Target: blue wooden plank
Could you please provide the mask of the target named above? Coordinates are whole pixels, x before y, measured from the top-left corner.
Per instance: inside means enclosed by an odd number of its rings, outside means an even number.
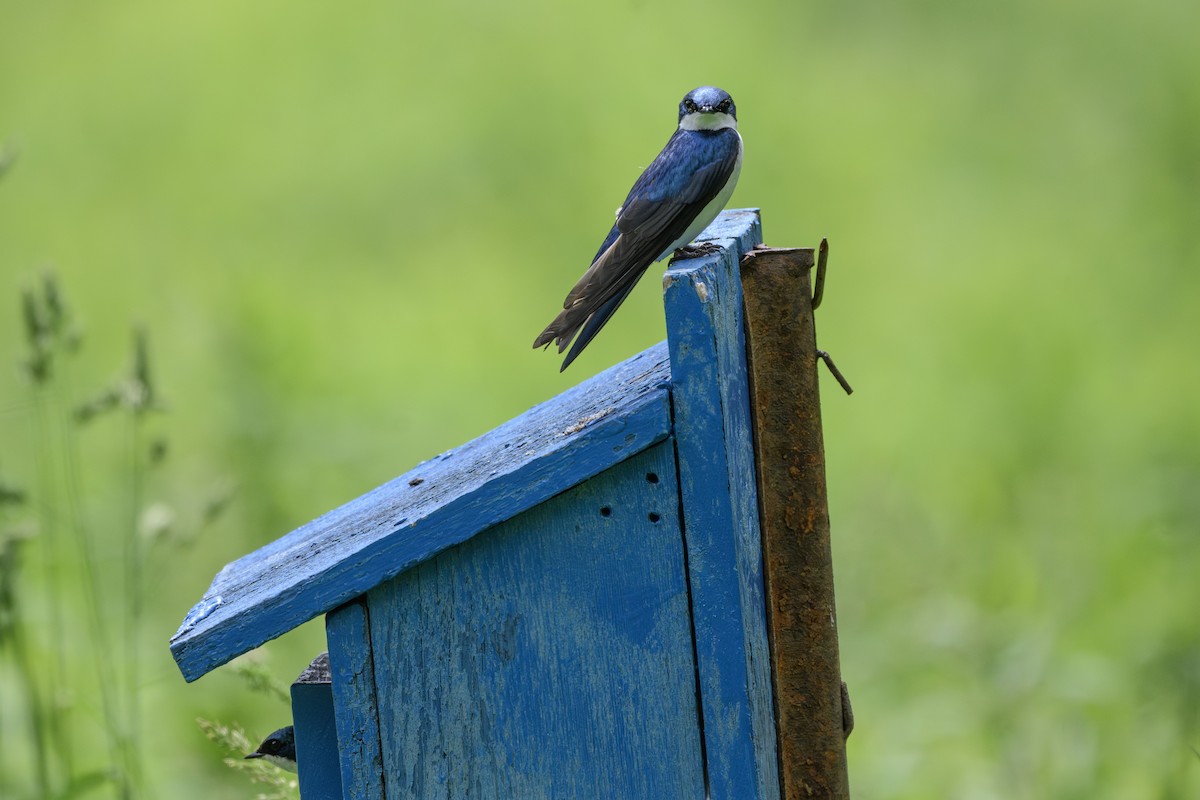
[[[384,799],[383,766],[379,737],[377,695],[367,610],[364,600],[359,599],[326,614],[326,623],[335,705],[335,717],[344,800],[380,800]]]
[[[665,441],[581,485],[396,578],[368,594],[376,674],[380,688],[380,721],[388,798],[499,799],[621,798],[631,800],[703,800],[704,784],[673,448]]]
[[[761,209],[756,208],[726,209],[697,237],[695,241],[711,241],[737,252],[737,259],[736,263],[740,263],[740,257],[762,241]],[[686,269],[687,261],[680,263],[680,269]]]
[[[343,795],[338,753],[338,740],[335,721],[328,654],[321,654],[291,686],[292,711],[295,735],[299,788],[302,800],[342,800]]]
[[[488,527],[517,514],[667,437],[670,429],[667,351],[662,343],[610,369],[463,446],[435,458],[367,494],[327,514],[226,567],[215,578],[204,598],[192,609],[171,641],[171,650],[184,677],[190,681],[237,656],[337,606]]]
[[[749,409],[739,264],[741,255],[761,241],[761,227],[754,209],[724,214],[721,228],[708,234],[725,249],[720,253],[678,263],[663,279],[672,373],[672,396],[695,639],[710,796],[714,800],[778,800],[779,787],[762,576],[752,434]]]

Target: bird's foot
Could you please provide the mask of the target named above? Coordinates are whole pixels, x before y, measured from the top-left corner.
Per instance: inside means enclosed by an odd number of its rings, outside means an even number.
[[[716,253],[721,251],[721,247],[715,243],[710,241],[706,241],[686,245],[675,250],[673,254],[673,260],[685,260]]]

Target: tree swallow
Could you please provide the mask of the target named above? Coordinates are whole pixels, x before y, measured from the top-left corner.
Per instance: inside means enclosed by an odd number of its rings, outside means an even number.
[[[736,107],[730,95],[717,87],[703,86],[688,93],[680,103],[678,127],[660,153],[636,181],[616,216],[616,221],[590,266],[565,298],[563,310],[535,340],[534,349],[554,341],[561,354],[575,340],[559,371],[566,369],[606,323],[653,261],[659,261],[688,244],[714,220],[732,195],[742,164],[742,141],[737,129]],[[679,255],[694,255],[705,252],[703,248],[685,248]]]
[[[297,772],[296,750],[293,726],[288,726],[272,733],[262,742],[254,752],[246,755],[244,759],[254,759],[261,758],[276,766],[291,772]]]

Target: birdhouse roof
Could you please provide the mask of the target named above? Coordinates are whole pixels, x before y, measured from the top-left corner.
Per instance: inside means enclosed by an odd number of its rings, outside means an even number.
[[[669,436],[669,361],[666,343],[660,343],[517,417],[471,442],[424,462],[404,474],[224,567],[173,637],[170,648],[185,678],[189,681],[337,606],[349,601],[385,581],[595,475]]]

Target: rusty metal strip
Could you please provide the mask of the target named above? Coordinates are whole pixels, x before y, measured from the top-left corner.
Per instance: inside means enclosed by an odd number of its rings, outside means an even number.
[[[741,263],[751,380],[751,407],[754,423],[758,489],[762,529],[783,800],[849,797],[841,683],[819,393],[812,289],[809,274],[815,262],[813,249],[760,249],[750,252]]]

